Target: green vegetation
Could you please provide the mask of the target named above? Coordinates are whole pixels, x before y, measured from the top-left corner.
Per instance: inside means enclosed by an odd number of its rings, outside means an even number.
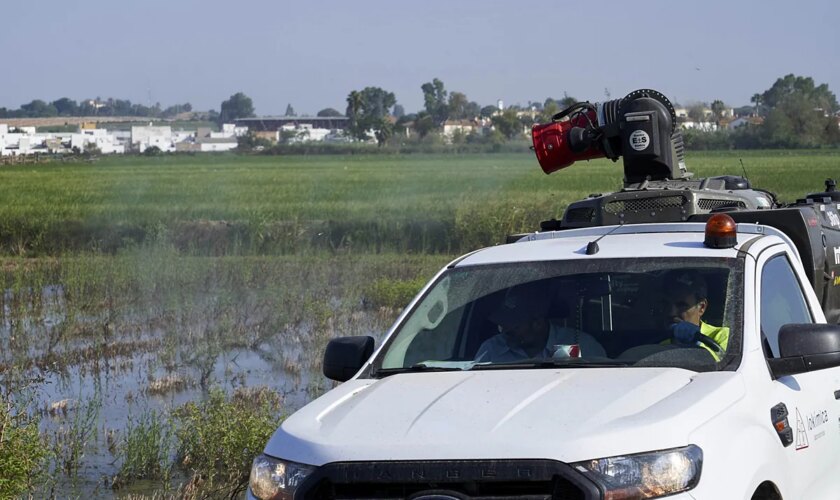
[[[98,428],[96,424],[100,416],[102,401],[100,397],[94,396],[72,412],[68,425],[60,427],[53,436],[53,448],[57,456],[57,464],[63,472],[74,478],[83,463],[85,457],[89,451],[89,447],[95,442],[98,436]]]
[[[0,286],[0,319],[9,327],[0,332],[0,372],[4,397],[17,393],[7,381],[46,377],[81,390],[0,408],[0,419],[9,423],[0,441],[1,497],[47,483],[42,474],[49,471],[51,486],[79,497],[113,482],[120,495],[165,490],[181,497],[213,497],[241,492],[250,462],[289,405],[286,395],[310,399],[332,386],[320,374],[320,360],[327,341],[339,335],[381,335],[423,284],[455,254],[503,241],[505,235],[536,228],[541,220],[559,216],[567,204],[591,193],[612,191],[621,185],[621,164],[593,160],[545,177],[530,154],[382,156],[174,156],[107,158],[96,164],[31,165],[0,168]],[[822,189],[823,179],[836,175],[839,151],[692,153],[687,162],[696,175],[742,174],[742,162],[755,186],[776,191],[785,202]],[[248,379],[259,366],[268,379]],[[113,416],[129,406],[131,418]],[[129,391],[118,388],[127,380],[136,382]]]
[[[193,496],[201,498],[234,498],[246,490],[252,460],[260,453],[282,419],[279,415],[281,397],[269,390],[238,391],[229,399],[222,390],[212,390],[206,400],[200,403],[189,403],[175,411],[175,417],[179,424],[177,433],[180,443],[178,454],[181,465],[192,471]]]
[[[349,120],[348,131],[353,138],[364,141],[369,139],[368,131],[372,129],[377,142],[381,147],[393,133],[393,124],[387,119],[391,109],[396,103],[396,99],[393,93],[385,91],[378,87],[367,87],[360,91],[351,91],[347,98],[347,109],[346,114]]]
[[[0,374],[59,373],[72,383],[75,370],[107,378],[136,372],[145,383],[132,395],[116,392],[72,395],[72,399],[20,406],[49,415],[44,447],[55,449],[46,462],[34,453],[20,457],[32,461],[31,475],[41,470],[54,471],[60,488],[83,487],[87,480],[101,484],[101,471],[92,472],[88,465],[107,444],[115,470],[109,480],[122,494],[150,488],[165,489],[195,475],[193,487],[224,488],[230,481],[241,482],[241,468],[234,479],[190,462],[185,469],[180,460],[175,465],[175,450],[181,447],[183,457],[196,455],[184,451],[198,431],[188,430],[196,426],[230,442],[204,449],[202,460],[223,460],[253,454],[254,444],[244,438],[263,417],[277,417],[277,412],[264,413],[252,403],[272,397],[245,382],[254,362],[230,365],[223,375],[213,369],[225,353],[253,353],[275,372],[276,385],[316,396],[330,386],[325,380],[308,374],[320,372],[319,362],[327,341],[339,335],[381,335],[399,311],[375,308],[366,288],[369,281],[423,281],[450,257],[393,255],[185,256],[163,242],[152,242],[147,246],[124,250],[115,256],[89,254],[38,259],[0,258],[0,286],[8,292],[0,296],[0,317],[12,327],[8,335],[0,335]],[[205,422],[195,418],[215,413],[200,402],[215,387],[229,391],[237,415],[244,434],[223,436],[223,407],[219,419]],[[174,392],[187,390],[199,409],[173,423],[170,408],[147,406],[167,390]],[[11,426],[37,444],[37,425],[18,420]],[[132,418],[115,428],[113,412],[125,404],[129,401]],[[12,467],[0,469],[0,479],[10,481],[24,476]],[[61,287],[54,293],[41,293],[52,287]],[[57,311],[63,318],[51,325]],[[237,452],[236,447],[244,443],[250,446]]]
[[[376,307],[383,307],[399,309],[405,306],[421,289],[427,280],[424,276],[406,280],[382,278],[375,281],[369,285],[366,289],[365,297],[371,306]]]
[[[117,488],[137,480],[143,479],[158,480],[167,483],[170,477],[171,469],[170,455],[174,440],[173,431],[166,418],[154,411],[148,410],[135,419],[130,419],[128,425],[124,431],[124,437],[119,449],[118,457],[122,459],[122,465],[119,472],[113,482],[113,487]]]
[[[317,251],[336,252],[404,252],[453,254],[502,241],[506,234],[537,228],[540,220],[559,216],[568,203],[593,193],[615,190],[621,183],[621,165],[602,160],[583,163],[546,177],[529,154],[512,155],[420,156],[245,157],[228,155],[107,158],[94,165],[83,164],[9,167],[0,171],[0,249],[1,253],[26,256],[62,255],[77,252],[113,253],[137,245],[164,239],[182,253],[204,255],[275,255]],[[790,201],[821,188],[824,178],[835,176],[840,151],[697,153],[688,156],[689,167],[699,176],[743,173],[738,159],[742,159],[754,185],[777,192],[782,200]]]
[[[228,99],[221,103],[221,110],[218,119],[219,123],[231,123],[237,119],[242,118],[246,118],[255,116],[252,100],[242,92],[237,92]]]
[[[840,108],[835,95],[829,89],[827,84],[816,85],[812,78],[789,74],[777,80],[770,89],[752,96],[754,107],[739,110],[760,116],[761,124],[742,126],[733,131],[721,130],[707,132],[695,130],[685,131],[685,146],[691,150],[703,150],[777,148],[786,149],[829,147],[840,147],[840,130],[837,113]],[[725,104],[718,100],[711,103],[711,109],[715,123],[720,123]],[[705,121],[702,103],[689,110],[689,117],[696,121]]]
[[[39,432],[39,418],[31,414],[27,406],[18,398],[24,391],[16,387],[16,395],[11,393],[8,379],[3,381],[0,390],[0,498],[15,498],[32,489],[41,482],[46,472],[45,467],[50,454],[49,448]]]
[[[0,108],[0,118],[33,118],[89,116],[129,116],[163,118],[170,118],[179,114],[192,111],[192,106],[188,103],[174,105],[163,109],[159,102],[152,106],[147,106],[126,100],[109,98],[105,100],[98,99],[100,98],[84,100],[80,103],[66,97],[48,103],[39,99],[34,100],[29,103],[21,105],[19,109],[15,110]]]

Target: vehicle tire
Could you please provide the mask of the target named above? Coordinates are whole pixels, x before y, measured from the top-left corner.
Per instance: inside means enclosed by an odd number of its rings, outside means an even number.
[[[752,496],[750,500],[782,500],[782,497],[773,483],[769,482],[764,482],[758,487]]]

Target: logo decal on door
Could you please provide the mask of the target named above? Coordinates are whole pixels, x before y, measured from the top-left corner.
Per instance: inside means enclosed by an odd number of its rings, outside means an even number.
[[[798,408],[796,408],[796,437],[795,444],[796,450],[800,450],[809,447],[809,444],[806,429]]]

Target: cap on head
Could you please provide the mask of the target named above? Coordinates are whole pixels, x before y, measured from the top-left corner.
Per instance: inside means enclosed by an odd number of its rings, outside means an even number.
[[[698,299],[706,299],[708,295],[706,281],[699,272],[692,270],[673,270],[666,273],[664,280],[664,286],[666,293],[674,295],[682,295],[690,292]]]
[[[539,282],[532,282],[513,287],[508,290],[499,308],[489,315],[488,319],[500,326],[506,331],[514,330],[529,320],[544,318],[548,312],[551,301],[548,288]]]

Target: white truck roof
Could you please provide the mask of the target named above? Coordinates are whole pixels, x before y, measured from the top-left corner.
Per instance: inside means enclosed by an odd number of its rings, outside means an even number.
[[[786,235],[771,227],[752,224],[738,224],[737,246],[727,249],[715,249],[707,247],[703,244],[705,227],[704,223],[667,223],[663,224],[639,224],[532,233],[524,237],[515,243],[486,248],[473,253],[456,262],[455,267],[498,263],[582,259],[626,258],[634,256],[659,257],[736,257],[740,248],[747,242],[762,235],[778,236],[793,246]],[[599,251],[592,255],[586,255],[587,244],[597,239]]]

